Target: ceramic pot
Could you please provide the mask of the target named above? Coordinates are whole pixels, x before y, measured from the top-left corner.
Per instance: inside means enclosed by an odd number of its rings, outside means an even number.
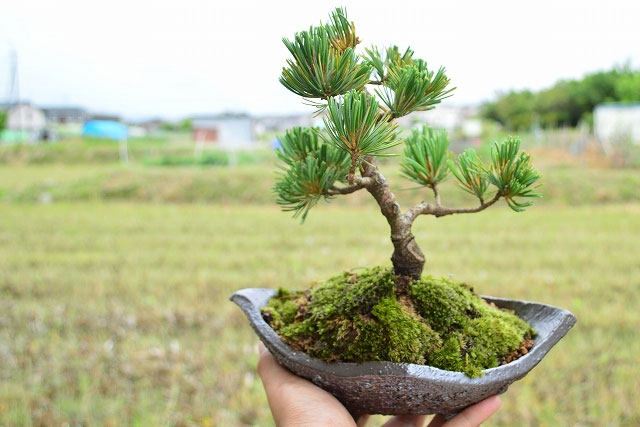
[[[510,309],[533,326],[537,332],[534,345],[527,354],[510,363],[483,371],[483,376],[476,378],[471,378],[460,372],[448,371],[429,366],[404,363],[384,362],[346,363],[328,363],[294,350],[282,341],[275,331],[262,318],[260,310],[276,292],[272,289],[248,288],[236,292],[231,298],[244,312],[256,333],[278,362],[297,375],[305,378],[334,395],[355,416],[363,414],[404,415],[413,414],[439,414],[451,416],[459,411],[492,395],[505,392],[512,383],[524,377],[570,329],[576,322],[575,316],[567,310],[539,303],[482,296],[486,300],[502,308]]]

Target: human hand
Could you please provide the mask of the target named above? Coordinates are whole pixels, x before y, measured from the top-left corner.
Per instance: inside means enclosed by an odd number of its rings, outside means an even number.
[[[308,381],[291,373],[280,365],[260,341],[259,346],[260,357],[258,364],[258,372],[262,380],[276,425],[280,427],[309,426],[354,426],[361,427],[366,425],[368,416],[361,417],[356,423],[347,410],[334,396]],[[469,407],[448,421],[438,415],[431,420],[427,427],[476,427],[486,420],[499,409],[501,403],[499,396],[493,396]],[[388,420],[382,427],[422,427],[427,419],[423,414],[416,416],[395,416]]]

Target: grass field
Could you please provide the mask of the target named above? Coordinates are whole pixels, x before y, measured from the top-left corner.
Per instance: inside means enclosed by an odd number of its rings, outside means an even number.
[[[0,425],[272,425],[264,394],[255,373],[256,339],[239,309],[227,300],[232,291],[245,287],[301,287],[350,267],[386,264],[391,250],[383,217],[372,207],[336,205],[315,209],[303,227],[273,206],[250,204],[160,204],[86,201],[46,204],[0,203]],[[640,419],[637,397],[640,393],[640,339],[640,256],[637,249],[640,232],[640,203],[573,206],[548,202],[519,215],[501,207],[473,216],[419,219],[414,230],[428,257],[427,271],[470,282],[481,293],[539,301],[564,307],[576,313],[578,324],[528,377],[512,386],[503,398],[503,408],[487,425],[639,425]]]
[[[168,203],[260,204],[273,206],[274,198],[271,190],[276,179],[276,169],[272,161],[265,164],[246,165],[233,168],[225,167],[168,167],[109,164],[78,164],[16,165],[0,167],[0,201],[11,202],[36,202],[46,200],[56,202],[83,201],[116,201]],[[538,166],[542,174],[542,187],[543,199],[537,200],[536,204],[559,203],[577,205],[635,203],[640,203],[640,174],[637,169],[586,168],[582,165],[551,164],[539,161]],[[402,177],[397,162],[382,165],[382,170],[389,179],[400,201],[407,205],[432,196],[429,192]],[[442,185],[442,199],[449,205],[473,205],[477,201],[456,187],[452,179]],[[343,206],[367,205],[374,206],[372,199],[366,192],[359,192],[344,198],[336,199],[334,203]]]
[[[194,152],[185,135],[173,138],[131,141],[129,165],[120,165],[118,149],[112,142],[76,140],[50,145],[0,146],[0,426],[119,425],[273,425],[256,369],[256,339],[240,310],[227,300],[234,290],[246,287],[303,287],[349,268],[388,264],[391,250],[386,223],[373,202],[363,192],[313,210],[304,226],[276,208],[270,191],[275,177],[273,154],[267,150],[248,154],[234,167],[196,167],[183,164]],[[604,168],[601,161],[573,155],[556,143],[532,146],[535,162],[543,174],[543,199],[525,213],[516,214],[502,206],[471,216],[419,219],[413,231],[427,256],[427,272],[468,281],[479,293],[539,301],[570,309],[578,318],[578,324],[529,376],[512,386],[503,399],[503,408],[487,425],[640,425],[636,396],[640,395],[640,340],[640,255],[637,248],[640,234],[640,175],[637,169]],[[420,201],[426,194],[400,178],[398,166],[382,165],[403,203]],[[466,205],[469,200],[448,183],[442,190],[445,204]]]

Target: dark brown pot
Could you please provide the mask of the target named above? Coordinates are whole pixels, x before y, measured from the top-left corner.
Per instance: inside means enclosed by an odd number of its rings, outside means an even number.
[[[279,363],[294,373],[311,381],[334,395],[353,415],[368,414],[403,415],[412,414],[436,414],[451,415],[492,395],[502,393],[514,382],[524,377],[570,329],[576,322],[575,316],[568,311],[556,307],[538,303],[483,296],[485,300],[495,303],[499,307],[512,310],[536,329],[535,345],[527,354],[510,363],[483,371],[483,375],[478,378],[471,378],[460,372],[447,371],[429,366],[394,362],[329,363],[310,357],[302,352],[291,349],[263,319],[260,310],[274,294],[274,289],[248,288],[236,292],[230,299],[244,311],[256,333]]]

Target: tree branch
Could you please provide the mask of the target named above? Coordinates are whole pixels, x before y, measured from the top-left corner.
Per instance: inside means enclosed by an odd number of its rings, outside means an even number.
[[[434,194],[436,205],[436,206],[440,207],[441,205],[440,195],[436,185],[435,184],[431,187],[432,189]]]
[[[335,195],[344,195],[353,193],[366,187],[372,183],[372,179],[367,177],[354,177],[354,184],[346,187],[340,187],[332,186],[330,190],[328,191],[328,195],[334,196]]]
[[[363,163],[363,176],[361,179],[368,179],[369,183],[366,188],[376,201],[380,207],[383,214],[387,219],[390,225],[402,216],[400,205],[397,201],[395,196],[391,191],[387,180],[377,167],[373,157],[367,157]]]
[[[383,81],[376,81],[372,80],[367,83],[367,84],[374,85],[382,85],[383,83]]]
[[[449,208],[439,205],[434,205],[424,202],[420,203],[409,210],[404,214],[409,222],[413,222],[418,215],[432,215],[439,217],[455,214],[468,213],[474,213],[482,211],[495,203],[500,199],[501,195],[499,192],[489,201],[485,202],[481,200],[481,204],[477,207],[473,208]]]

